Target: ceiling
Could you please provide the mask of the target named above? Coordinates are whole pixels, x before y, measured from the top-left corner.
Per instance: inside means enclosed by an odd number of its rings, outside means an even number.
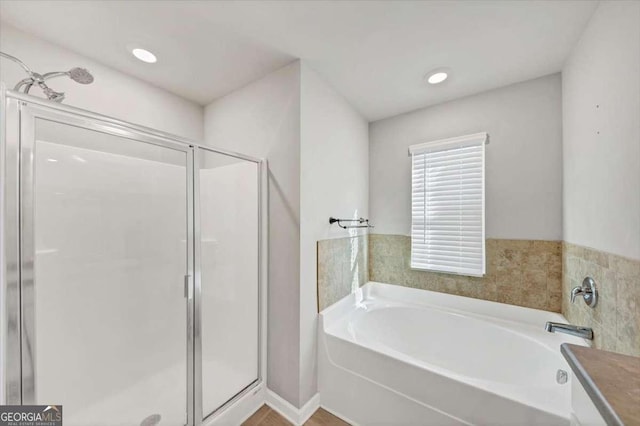
[[[0,19],[24,30],[204,105],[298,58],[304,59],[371,121],[494,88],[560,71],[563,63],[598,4],[593,1],[312,1],[17,1],[1,0]],[[428,71],[445,66],[451,70],[451,78],[437,86],[427,85],[422,78]],[[146,47],[158,56],[158,63],[151,65],[140,62],[131,56],[128,49],[134,46]]]

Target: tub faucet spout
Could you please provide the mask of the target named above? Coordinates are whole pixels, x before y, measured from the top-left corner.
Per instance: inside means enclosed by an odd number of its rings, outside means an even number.
[[[593,332],[592,328],[579,326],[568,324],[553,322],[546,322],[545,330],[549,332],[556,332],[563,333],[579,337],[590,340],[593,340]]]

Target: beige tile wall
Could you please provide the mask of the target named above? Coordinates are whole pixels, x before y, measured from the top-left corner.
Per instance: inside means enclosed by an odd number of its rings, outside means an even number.
[[[336,302],[356,289],[369,281],[368,274],[368,252],[367,235],[352,237],[317,241],[317,277],[318,299],[318,312]]]
[[[373,234],[369,236],[369,273],[371,281],[376,281],[494,301],[558,312],[561,310],[561,241],[486,239],[487,274],[481,278],[414,270],[410,268],[410,236]]]
[[[571,244],[554,241],[490,239],[486,240],[487,272],[486,277],[478,278],[413,270],[409,267],[410,257],[410,236],[373,234],[366,236],[318,241],[318,310],[326,308],[370,280],[483,299],[563,313],[570,323],[593,327],[595,347],[640,357],[640,261],[634,260]],[[579,298],[574,305],[570,303],[569,296],[572,288],[579,285],[586,276],[594,277],[600,294],[598,305],[592,310]]]
[[[594,328],[594,345],[599,348],[636,356],[640,356],[640,261],[627,258],[563,242],[563,290],[562,312],[572,324],[588,326]],[[596,286],[599,292],[599,301],[595,308],[589,308],[580,297],[572,304],[569,296],[572,288],[580,285],[585,276],[591,276],[596,282]]]
[[[486,243],[487,263],[487,275],[480,278],[413,270],[409,267],[410,261],[410,236],[371,234],[368,238],[368,260],[366,237],[359,237],[318,241],[318,305],[320,310],[334,303],[369,280],[447,293],[560,312],[562,299],[561,290],[561,243],[557,241],[509,240],[488,239]]]

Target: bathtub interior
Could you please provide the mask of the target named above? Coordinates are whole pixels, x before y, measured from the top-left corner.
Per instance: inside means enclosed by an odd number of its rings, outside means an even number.
[[[558,370],[570,371],[560,352],[560,345],[565,342],[587,346],[587,341],[576,337],[545,332],[544,325],[546,321],[567,322],[562,315],[555,313],[380,283],[370,282],[356,292],[321,312],[322,330],[326,335],[379,353],[427,371],[436,373],[505,398],[563,417],[568,418],[570,410],[570,383],[560,384],[555,380]]]

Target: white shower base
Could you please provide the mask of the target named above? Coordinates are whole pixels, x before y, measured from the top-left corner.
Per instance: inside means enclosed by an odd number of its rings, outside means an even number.
[[[472,424],[511,425],[515,424],[568,425],[571,408],[570,393],[572,383],[558,384],[555,376],[559,369],[571,371],[560,353],[560,344],[564,342],[587,345],[586,341],[571,336],[547,333],[543,328],[546,321],[567,322],[560,314],[433,292],[371,282],[355,293],[346,297],[321,313],[319,331],[319,386],[322,406],[354,424],[428,424],[447,425]]]
[[[182,365],[177,364],[140,381],[127,388],[92,405],[65,412],[64,424],[71,426],[135,426],[148,416],[159,413],[161,420],[159,425],[178,426],[186,423],[186,407],[177,406],[175,402],[185,399],[183,392],[186,385],[186,372]],[[206,367],[211,370],[225,371],[225,377],[218,379],[223,383],[235,383],[244,377],[243,371],[235,371],[230,366],[220,365],[211,361]],[[208,418],[205,424],[226,424],[217,417],[225,418],[231,414],[225,411],[232,411],[236,403],[231,403]],[[265,397],[261,396],[260,401],[255,403],[256,407],[240,411],[232,415],[236,418],[241,419],[248,416],[260,406]],[[248,394],[254,394],[261,390],[262,386],[255,384],[243,393],[243,398],[248,400]],[[216,401],[226,401],[225,389],[221,387],[216,395],[212,395]],[[204,381],[217,379],[204,377]],[[138,419],[137,423],[132,423],[132,419]],[[148,389],[156,389],[151,394]],[[105,419],[106,412],[110,415]],[[168,382],[174,386],[167,386]],[[237,392],[243,391],[240,387]]]

